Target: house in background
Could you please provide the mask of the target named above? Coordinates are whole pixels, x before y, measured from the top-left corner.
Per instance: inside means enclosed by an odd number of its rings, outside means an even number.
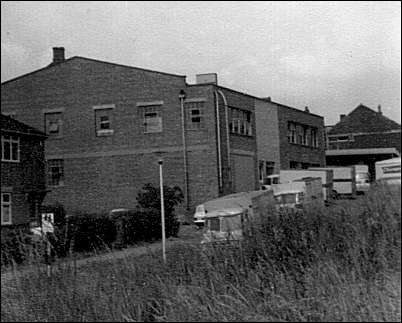
[[[325,167],[324,118],[321,116],[311,113],[307,107],[303,110],[301,110],[272,101],[270,97],[262,99],[257,99],[255,104],[257,139],[257,146],[259,165],[260,183],[267,176],[274,174],[278,174],[280,169],[306,169],[309,167]]]
[[[1,115],[1,224],[2,228],[6,226],[14,226],[29,225],[30,223],[39,221],[40,206],[46,194],[44,143],[46,136],[44,133],[18,121],[8,116]]]
[[[330,166],[345,166],[359,164],[364,164],[369,166],[369,171],[373,180],[375,177],[375,162],[399,156],[401,151],[401,125],[386,117],[382,113],[380,105],[376,111],[361,104],[347,115],[341,115],[338,123],[332,126],[326,126],[327,138],[326,163]]]

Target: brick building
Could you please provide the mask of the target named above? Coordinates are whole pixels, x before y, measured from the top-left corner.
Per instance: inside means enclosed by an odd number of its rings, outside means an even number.
[[[45,171],[44,142],[47,136],[40,131],[7,116],[1,115],[1,226],[12,226],[27,225],[31,222],[39,220],[39,213],[41,204],[46,194]]]
[[[198,75],[196,85],[187,85],[184,76],[153,71],[80,57],[64,58],[64,48],[54,48],[53,62],[47,67],[2,83],[1,100],[3,112],[48,134],[45,149],[47,164],[47,182],[52,191],[46,195],[45,204],[62,203],[68,212],[80,211],[100,212],[123,207],[135,207],[138,190],[147,182],[159,185],[158,160],[164,158],[164,181],[166,185],[177,185],[187,192],[185,207],[191,211],[195,205],[220,195],[238,191],[252,190],[258,188],[254,103],[254,98],[229,89],[218,86],[213,74]],[[183,132],[181,106],[182,101],[185,112]]]
[[[387,159],[400,155],[401,149],[401,126],[397,123],[383,115],[379,105],[377,112],[361,104],[347,115],[340,115],[340,120],[337,124],[326,127],[327,133],[327,142],[326,161],[328,165],[344,166],[358,164],[365,164],[369,166],[370,173],[373,177],[375,173],[374,162]]]
[[[258,155],[260,174],[260,182],[266,176],[279,173],[279,169],[304,169],[310,167],[325,167],[324,122],[322,116],[311,113],[307,107],[302,111],[273,101],[269,98],[265,99],[256,99],[255,105]]]

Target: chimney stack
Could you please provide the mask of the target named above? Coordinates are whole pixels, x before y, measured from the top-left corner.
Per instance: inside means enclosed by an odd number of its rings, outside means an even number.
[[[308,106],[305,106],[305,110],[304,111],[308,113],[310,112]]]
[[[196,84],[213,84],[217,85],[218,84],[217,75],[216,73],[206,73],[204,74],[197,74],[196,77]]]
[[[65,61],[65,51],[64,47],[53,47],[53,61],[52,63],[53,65],[61,63]]]
[[[341,121],[347,116],[345,114],[340,114],[340,121]]]
[[[378,112],[381,116],[382,114],[381,105],[378,105]]]

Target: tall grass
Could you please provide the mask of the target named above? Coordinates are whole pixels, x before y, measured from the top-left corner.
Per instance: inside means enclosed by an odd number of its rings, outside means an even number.
[[[236,247],[212,247],[204,252],[199,245],[178,242],[167,250],[167,263],[163,264],[160,253],[152,253],[139,257],[127,257],[89,264],[75,271],[71,263],[61,264],[55,268],[51,277],[47,278],[43,270],[38,270],[27,276],[2,282],[1,319],[5,321],[400,321],[400,281],[401,229],[400,190],[390,190],[386,187],[377,187],[364,197],[354,201],[343,201],[336,206],[328,209],[318,207],[309,209],[305,214],[270,214],[253,228],[253,234]]]

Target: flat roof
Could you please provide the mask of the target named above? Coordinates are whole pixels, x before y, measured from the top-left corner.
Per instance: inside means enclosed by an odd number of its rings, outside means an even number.
[[[352,155],[365,155],[386,154],[394,154],[398,156],[401,154],[396,150],[398,149],[391,147],[393,148],[372,148],[352,149],[348,149],[326,150],[326,153],[325,151],[326,156],[333,156]]]

